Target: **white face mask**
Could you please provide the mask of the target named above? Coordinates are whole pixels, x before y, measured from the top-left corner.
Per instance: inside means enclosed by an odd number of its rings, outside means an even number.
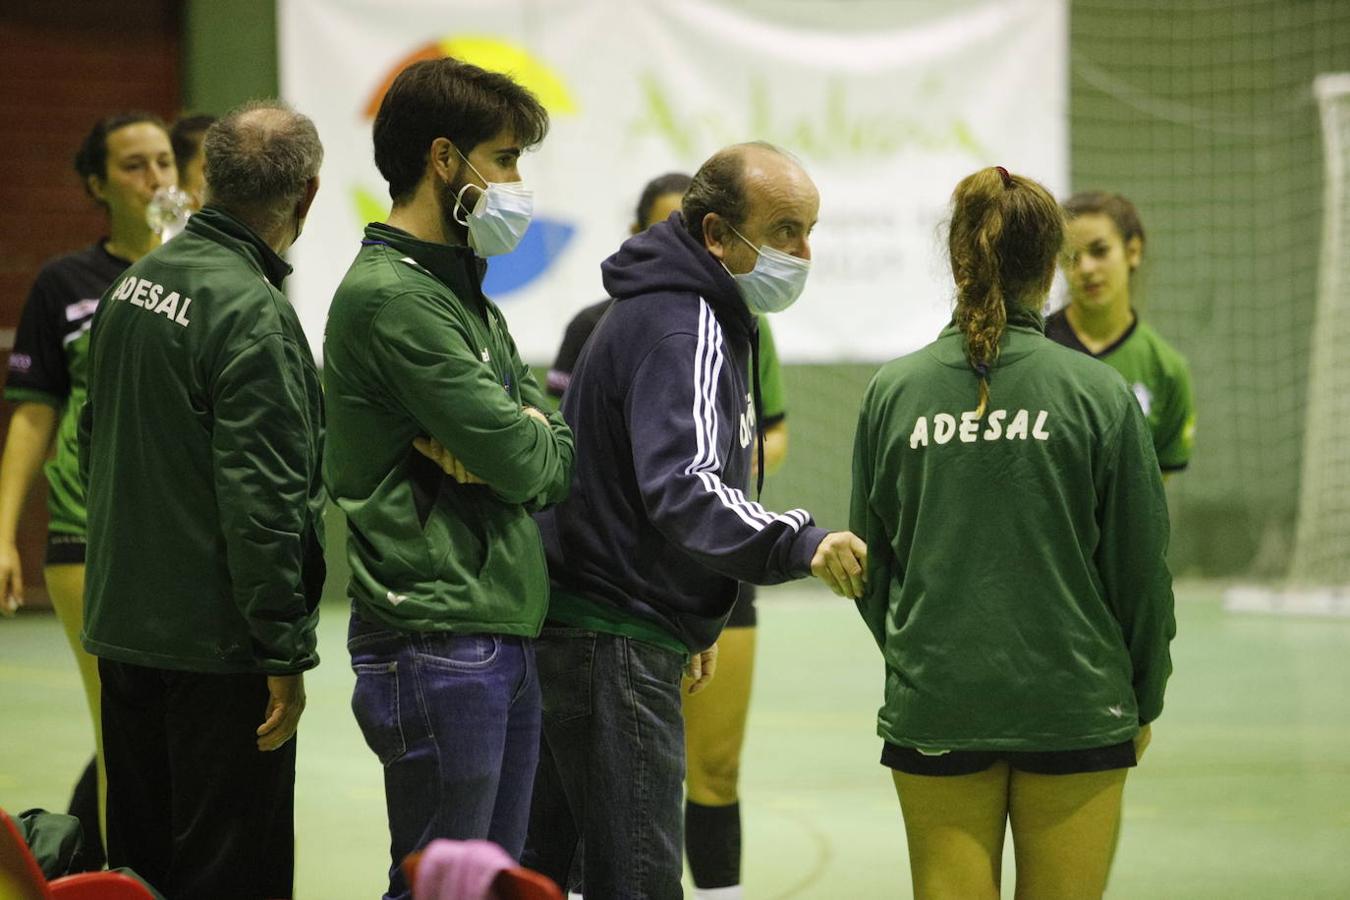
[[[742,297],[750,311],[757,315],[780,312],[790,307],[799,297],[803,291],[810,268],[810,261],[789,255],[771,247],[756,247],[737,230],[728,224],[734,234],[759,253],[756,263],[751,273],[733,275]]]
[[[531,222],[533,210],[533,191],[521,182],[488,182],[455,147],[465,164],[488,186],[484,189],[470,183],[463,186],[457,194],[453,213],[457,222],[468,228],[470,245],[479,256],[486,257],[508,253],[515,249]],[[471,186],[480,192],[471,211],[463,203],[463,194]],[[459,218],[462,208],[466,210],[464,219]]]

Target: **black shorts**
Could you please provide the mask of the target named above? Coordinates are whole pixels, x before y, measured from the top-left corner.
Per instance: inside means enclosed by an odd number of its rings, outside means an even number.
[[[45,560],[45,565],[77,564],[81,565],[85,564],[87,544],[85,536],[54,532],[49,532]]]
[[[1109,746],[1075,750],[1053,751],[951,751],[937,755],[925,754],[913,748],[884,743],[881,762],[884,766],[907,774],[933,776],[956,776],[973,774],[987,770],[997,762],[1006,762],[1014,770],[1043,775],[1062,775],[1098,772],[1136,766],[1133,740]]]
[[[725,627],[729,628],[746,627],[755,627],[757,623],[757,617],[755,604],[756,594],[756,587],[750,584],[742,583],[739,587],[739,595],[731,611]]]

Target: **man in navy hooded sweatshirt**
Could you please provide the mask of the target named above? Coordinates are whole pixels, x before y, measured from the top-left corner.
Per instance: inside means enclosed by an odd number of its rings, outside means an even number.
[[[713,675],[717,638],[736,598],[738,582],[771,584],[816,574],[841,596],[860,596],[867,552],[851,532],[826,533],[803,509],[774,514],[745,494],[757,439],[757,315],[787,308],[799,295],[809,268],[809,237],[820,205],[817,189],[796,161],[770,144],[728,146],[701,166],[684,198],[682,211],[625,242],[602,266],[605,288],[615,300],[577,362],[561,411],[576,438],[576,460],[568,500],[537,516],[549,563],[553,594],[546,625],[536,644],[544,711],[544,733],[524,862],[564,884],[582,844],[581,880],[589,897],[681,898],[684,745],[680,690],[684,674],[692,694]]]

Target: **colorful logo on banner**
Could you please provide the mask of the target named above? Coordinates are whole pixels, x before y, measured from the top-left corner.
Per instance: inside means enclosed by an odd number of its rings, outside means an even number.
[[[424,46],[409,54],[390,69],[379,88],[373,93],[362,112],[366,121],[373,121],[382,99],[398,73],[414,62],[450,57],[493,71],[505,73],[533,92],[552,116],[569,116],[578,113],[577,103],[558,74],[523,47],[495,38],[486,37],[452,36]],[[536,212],[530,226],[514,252],[489,259],[483,292],[494,298],[511,294],[536,280],[558,259],[576,233],[576,225],[566,220]],[[352,198],[361,221],[379,221],[388,215],[388,204],[378,195],[357,185],[352,191]]]

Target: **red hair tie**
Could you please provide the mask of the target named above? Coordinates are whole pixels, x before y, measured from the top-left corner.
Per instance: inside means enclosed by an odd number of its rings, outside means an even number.
[[[995,166],[996,169],[1002,178],[1005,188],[1009,188],[1013,187],[1013,183],[1012,178],[1008,171],[1003,166]]]

